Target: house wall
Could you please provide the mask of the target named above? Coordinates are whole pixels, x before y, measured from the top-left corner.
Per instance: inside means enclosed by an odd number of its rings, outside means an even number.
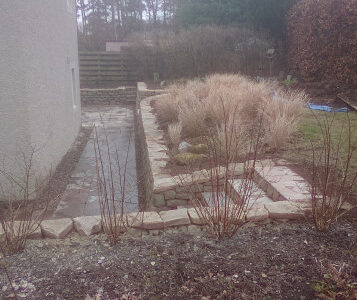
[[[21,152],[30,153],[31,146],[37,148],[35,155],[35,167],[36,175],[45,174],[49,168],[55,168],[76,138],[80,127],[80,98],[77,35],[75,0],[12,0],[10,1],[0,1],[0,167],[9,170],[13,173],[20,174],[20,167],[13,161],[18,161]]]

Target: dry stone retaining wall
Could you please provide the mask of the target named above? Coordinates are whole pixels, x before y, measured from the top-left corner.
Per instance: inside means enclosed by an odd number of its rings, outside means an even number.
[[[171,176],[166,168],[166,164],[169,159],[168,152],[165,144],[164,133],[159,127],[155,116],[152,110],[151,102],[165,95],[161,95],[143,99],[139,104],[139,114],[138,123],[139,137],[142,156],[142,167],[144,171],[145,183],[144,181],[147,209],[154,209],[165,210],[175,208],[179,206],[188,206],[190,199],[190,194],[180,186],[180,178]],[[204,191],[203,184],[198,191]]]
[[[166,168],[166,164],[169,159],[168,150],[165,145],[164,132],[160,129],[151,105],[153,100],[154,101],[166,95],[161,95],[142,99],[138,104],[138,108],[140,116],[138,120],[141,131],[140,138],[143,149],[145,170],[147,179],[146,189],[147,209],[163,211],[184,207],[190,207],[193,192],[200,193],[205,192],[209,192],[211,189],[210,179],[208,170],[197,171],[192,174],[182,174],[179,176],[171,176]],[[255,218],[253,211],[260,215],[263,210],[267,210],[270,218],[293,218],[299,215],[308,213],[311,209],[311,200],[309,192],[309,186],[305,180],[286,166],[288,162],[282,160],[276,164],[270,160],[257,162],[255,168],[255,180],[257,183],[267,195],[272,203],[256,203],[251,209],[249,215],[251,219]],[[243,163],[237,169],[236,165],[230,169],[236,170],[232,177],[237,178],[243,175]],[[221,177],[225,176],[225,170],[221,167]]]
[[[144,181],[147,209],[160,210],[166,210],[175,209],[179,207],[187,207],[191,206],[192,192],[197,193],[207,192],[211,191],[210,175],[208,170],[197,171],[192,174],[182,174],[179,176],[171,176],[166,166],[169,159],[168,151],[165,140],[164,131],[160,129],[155,115],[153,112],[152,101],[158,100],[166,95],[158,95],[141,100],[138,104],[138,136],[139,140],[142,164],[142,168],[144,173]],[[235,177],[243,175],[243,164],[237,167],[235,163],[231,169],[235,169]],[[225,173],[225,169],[221,167],[218,176],[223,179]]]
[[[83,105],[115,105],[124,103],[136,103],[137,95],[137,87],[120,87],[113,89],[81,89],[81,101]]]

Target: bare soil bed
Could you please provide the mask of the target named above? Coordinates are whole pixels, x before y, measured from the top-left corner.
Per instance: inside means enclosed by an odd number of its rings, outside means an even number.
[[[74,233],[64,240],[52,240],[30,241],[24,252],[7,258],[7,264],[19,296],[25,299],[85,299],[88,295],[93,299],[290,299],[316,299],[312,287],[316,280],[323,280],[326,271],[325,267],[330,263],[338,268],[343,265],[352,280],[357,281],[357,223],[354,218],[334,226],[328,234],[317,233],[310,224],[270,224],[263,227],[244,227],[231,239],[219,241],[203,233],[192,234],[187,232],[173,234],[165,233],[157,237],[149,236],[138,238],[125,237],[118,245],[110,246],[102,235],[89,239],[81,238]],[[0,299],[14,299],[8,296],[12,293],[1,266],[0,279]]]

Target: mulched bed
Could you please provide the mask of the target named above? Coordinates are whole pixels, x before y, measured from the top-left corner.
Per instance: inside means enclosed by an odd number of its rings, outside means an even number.
[[[20,296],[27,299],[84,299],[87,295],[95,299],[315,299],[312,285],[315,281],[324,279],[325,266],[329,263],[339,266],[345,265],[345,269],[356,282],[357,276],[357,221],[353,220],[337,224],[328,234],[317,233],[310,224],[270,224],[263,227],[246,227],[241,229],[238,234],[231,239],[219,241],[202,233],[193,235],[189,233],[165,234],[155,237],[132,238],[126,237],[117,245],[111,246],[106,242],[104,236],[96,236],[91,239],[81,238],[75,234],[63,240],[30,241],[25,252],[7,258],[7,264]],[[10,288],[2,269],[0,275],[0,299],[9,299]]]

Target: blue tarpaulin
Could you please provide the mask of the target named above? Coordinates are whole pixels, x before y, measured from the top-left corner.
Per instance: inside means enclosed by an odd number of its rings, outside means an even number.
[[[317,110],[331,112],[348,112],[348,108],[344,107],[344,108],[335,109],[329,106],[323,105],[317,105],[308,103],[309,107],[309,108],[313,110]]]

